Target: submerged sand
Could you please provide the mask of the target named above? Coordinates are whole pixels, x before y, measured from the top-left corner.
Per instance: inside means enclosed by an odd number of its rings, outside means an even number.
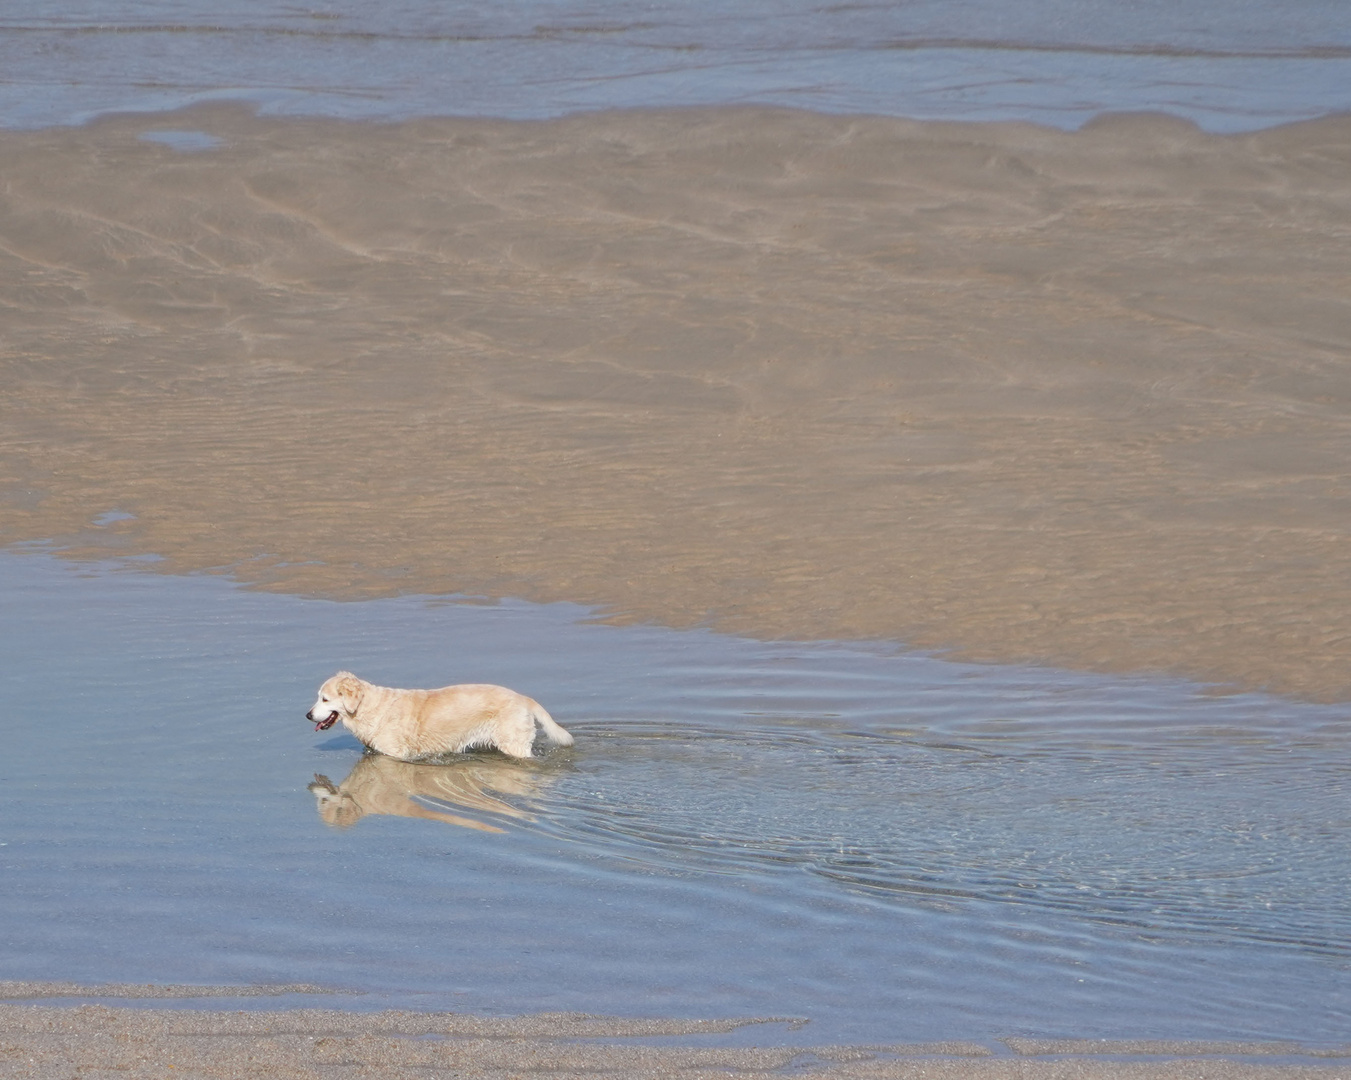
[[[1107,117],[1074,134],[1021,125],[964,125],[733,108],[591,115],[544,123],[446,119],[384,125],[262,118],[219,104],[166,115],[109,117],[84,128],[0,134],[0,543],[51,539],[77,553],[156,553],[170,572],[217,569],[267,588],[348,599],[397,593],[461,593],[600,604],[615,617],[768,637],[888,639],[977,659],[1172,673],[1324,700],[1351,696],[1351,117],[1221,138],[1164,117]],[[138,137],[150,130],[204,130],[222,141],[192,154]]]
[[[488,1018],[449,1013],[357,1013],[318,1009],[260,1012],[112,1008],[94,1003],[71,1007],[0,1004],[0,1066],[7,1075],[43,1080],[74,1076],[263,1078],[267,1080],[336,1077],[416,1078],[469,1076],[482,1079],[544,1075],[559,1080],[610,1075],[630,1078],[792,1075],[885,1080],[1072,1080],[1199,1080],[1206,1077],[1246,1080],[1330,1080],[1344,1073],[1351,1047],[1317,1050],[1272,1043],[1186,1043],[1004,1040],[998,1042],[813,1048],[760,1045],[699,1045],[700,1041],[741,1028],[748,1031],[771,1021],[638,1020],[567,1014]]]

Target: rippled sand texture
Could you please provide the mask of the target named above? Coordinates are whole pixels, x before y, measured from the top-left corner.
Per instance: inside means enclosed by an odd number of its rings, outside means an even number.
[[[612,113],[537,124],[447,119],[386,126],[257,118],[233,106],[103,120],[88,128],[0,134],[0,301],[3,305],[0,542],[54,537],[76,549],[159,553],[170,571],[222,568],[269,588],[349,598],[405,592],[458,592],[601,603],[617,616],[766,636],[893,639],[979,658],[1180,673],[1322,699],[1351,697],[1351,363],[1351,118],[1219,138],[1168,118],[1107,118],[1074,135],[1022,125],[952,125],[747,109]],[[191,154],[138,136],[151,130],[208,131],[221,145]]]
[[[433,1077],[511,1078],[541,1076],[556,1080],[602,1076],[704,1078],[777,1075],[894,1080],[1165,1080],[1221,1076],[1235,1080],[1336,1080],[1345,1049],[1302,1054],[1298,1045],[1009,1040],[995,1047],[972,1043],[822,1048],[698,1046],[699,1038],[774,1021],[642,1021],[563,1013],[501,1018],[398,1012],[359,1014],[313,1009],[281,1013],[133,1011],[88,1004],[72,1009],[0,1004],[0,1036],[6,1056],[27,1066],[22,1075],[40,1080],[64,1078],[89,1070],[131,1078],[162,1077],[167,1066],[175,1075],[308,1080],[325,1077],[377,1077],[393,1080]],[[1214,1061],[1215,1054],[1249,1056],[1250,1061]],[[644,1043],[655,1036],[667,1045]]]

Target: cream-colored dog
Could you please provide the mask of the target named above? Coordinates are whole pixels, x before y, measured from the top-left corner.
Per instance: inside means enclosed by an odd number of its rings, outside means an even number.
[[[574,740],[535,700],[503,687],[484,684],[456,685],[433,690],[397,689],[373,685],[343,670],[322,684],[316,704],[306,715],[317,731],[329,728],[339,719],[367,747],[392,757],[414,761],[477,748],[495,748],[510,756],[530,758],[538,727],[549,744],[569,746]]]

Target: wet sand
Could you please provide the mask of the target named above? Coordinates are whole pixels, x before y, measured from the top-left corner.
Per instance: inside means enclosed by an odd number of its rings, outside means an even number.
[[[570,1014],[488,1018],[449,1013],[357,1013],[318,1009],[266,1012],[115,1008],[95,1003],[74,1006],[0,1004],[0,1062],[30,1080],[109,1073],[128,1078],[165,1076],[303,1078],[335,1077],[561,1077],[703,1077],[778,1074],[847,1078],[922,1078],[1140,1080],[1223,1077],[1233,1080],[1329,1080],[1344,1073],[1351,1047],[1314,1050],[1278,1043],[1189,1043],[1005,1040],[988,1044],[962,1042],[809,1049],[754,1045],[756,1027],[774,1020],[637,1020]],[[700,1045],[700,1041],[738,1031],[749,1036],[741,1046]],[[109,996],[136,996],[147,987],[112,988]],[[6,993],[44,993],[41,984],[7,989]]]
[[[1072,135],[1026,125],[961,125],[735,108],[591,115],[544,123],[438,119],[395,125],[265,119],[219,104],[168,115],[108,117],[86,128],[0,133],[0,301],[4,306],[0,412],[0,542],[52,540],[76,553],[156,553],[165,571],[220,570],[270,589],[344,598],[404,593],[459,593],[599,604],[612,617],[770,637],[894,640],[971,659],[1176,674],[1325,701],[1351,698],[1351,302],[1351,118],[1337,118],[1223,138],[1164,117],[1107,117]],[[222,142],[191,154],[137,137],[149,130],[206,131]]]

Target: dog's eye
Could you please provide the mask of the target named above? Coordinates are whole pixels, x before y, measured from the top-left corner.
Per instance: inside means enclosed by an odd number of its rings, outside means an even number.
[[[326,703],[330,700],[326,697],[322,697],[322,702]]]

